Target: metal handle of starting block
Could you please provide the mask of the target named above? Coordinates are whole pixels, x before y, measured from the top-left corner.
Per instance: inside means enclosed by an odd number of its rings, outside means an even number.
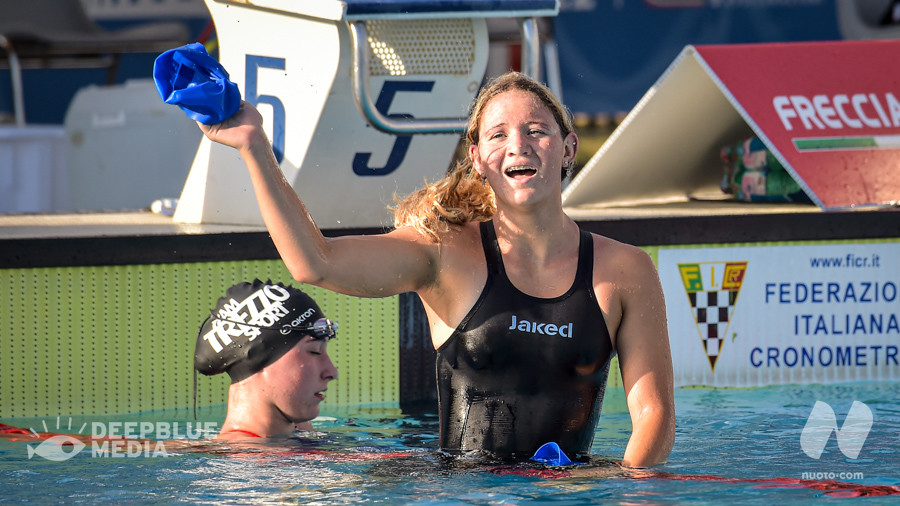
[[[460,133],[464,132],[467,126],[467,118],[389,118],[379,112],[374,104],[369,83],[369,60],[368,33],[364,21],[349,21],[353,48],[352,77],[352,90],[357,108],[373,127],[386,133],[398,135]],[[519,18],[522,41],[522,72],[533,78],[538,78],[540,47],[536,18]]]
[[[22,69],[18,55],[13,46],[11,41],[0,33],[0,48],[6,52],[9,62],[9,69],[11,81],[11,89],[16,126],[20,127],[25,126],[25,116],[22,79]]]

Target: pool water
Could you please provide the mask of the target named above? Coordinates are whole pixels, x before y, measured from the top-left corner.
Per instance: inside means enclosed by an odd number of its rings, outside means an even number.
[[[645,473],[629,473],[603,461],[621,458],[631,430],[621,391],[609,391],[593,447],[595,463],[575,468],[546,468],[535,463],[516,466],[472,460],[452,460],[437,453],[438,420],[431,406],[420,412],[403,412],[394,407],[324,409],[315,433],[302,433],[282,443],[249,447],[207,446],[204,451],[170,451],[167,457],[142,455],[132,458],[100,458],[85,450],[59,462],[35,456],[28,458],[27,441],[0,439],[0,502],[133,503],[190,503],[195,504],[264,503],[356,504],[361,503],[442,505],[547,502],[566,504],[603,503],[651,504],[736,502],[741,504],[810,503],[868,494],[866,504],[900,503],[900,495],[878,496],[900,484],[900,385],[892,383],[851,384],[734,389],[676,389],[677,439],[668,463]],[[845,456],[833,432],[819,460],[805,455],[799,438],[816,400],[832,406],[839,426],[843,424],[853,400],[863,402],[873,413],[872,427],[856,459]],[[42,430],[41,423],[47,423],[51,432],[58,432],[55,418],[2,420],[8,424]],[[165,414],[133,415],[130,420],[189,420],[193,418]],[[222,420],[224,410],[200,413],[203,420]],[[78,432],[78,421],[70,432]]]

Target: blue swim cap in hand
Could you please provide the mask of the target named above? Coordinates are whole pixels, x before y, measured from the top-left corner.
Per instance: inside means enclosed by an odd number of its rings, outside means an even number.
[[[576,464],[569,459],[561,449],[557,443],[553,442],[549,442],[541,446],[535,453],[531,460],[533,460],[547,465],[558,466],[566,466]]]
[[[229,80],[229,75],[219,62],[210,56],[202,43],[193,43],[161,53],[155,60],[153,74],[158,93],[165,103],[177,105],[192,119],[208,125],[222,122],[234,115],[240,107],[241,95],[236,84]]]

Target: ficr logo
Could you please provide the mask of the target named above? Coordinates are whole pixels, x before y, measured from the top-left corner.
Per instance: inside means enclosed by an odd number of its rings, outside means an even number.
[[[873,422],[873,414],[869,407],[864,403],[857,401],[853,402],[841,427],[838,426],[835,412],[829,404],[816,400],[800,438],[801,449],[810,457],[816,459],[820,458],[829,439],[834,431],[841,452],[848,458],[853,459],[857,458],[868,435]]]

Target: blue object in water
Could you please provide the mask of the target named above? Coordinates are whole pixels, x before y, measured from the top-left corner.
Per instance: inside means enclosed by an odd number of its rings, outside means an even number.
[[[531,459],[547,465],[560,466],[573,465],[575,463],[569,459],[561,449],[557,443],[553,442],[549,442],[541,446],[535,453]]]
[[[229,74],[220,63],[209,55],[202,43],[193,43],[161,53],[155,60],[153,74],[158,93],[165,103],[177,105],[192,119],[208,125],[222,122],[234,115],[240,107],[241,95],[236,84],[229,80]]]

